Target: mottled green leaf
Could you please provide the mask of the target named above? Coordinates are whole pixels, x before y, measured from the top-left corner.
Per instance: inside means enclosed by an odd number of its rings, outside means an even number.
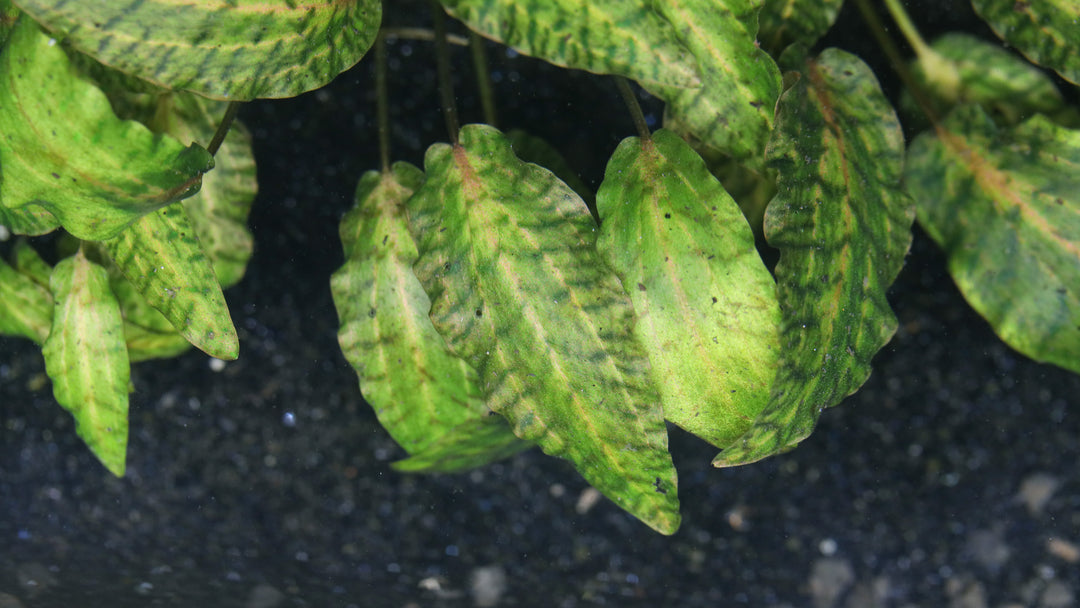
[[[507,138],[511,141],[515,155],[525,162],[537,164],[549,170],[570,187],[591,207],[595,204],[595,195],[563,156],[549,143],[545,140],[519,129],[515,129],[506,133]]]
[[[238,354],[238,339],[223,295],[210,262],[202,250],[196,233],[182,205],[171,205],[142,217],[115,237],[101,242],[104,248],[126,277],[149,304],[158,309],[189,342],[207,354],[222,359],[235,359]]]
[[[964,105],[950,115],[938,133],[925,133],[911,144],[905,176],[908,188],[917,202],[919,222],[948,255],[949,270],[969,304],[987,319],[1004,342],[1031,358],[1080,372],[1080,159],[1080,132],[1058,126],[1038,115],[1012,128],[998,127],[980,108]]]
[[[339,74],[357,63],[374,41],[381,19],[381,3],[377,0],[342,0],[334,2],[298,3],[291,0],[206,0],[179,2],[163,0],[15,0],[20,7],[73,48],[105,64],[170,89],[191,91],[214,99],[240,100],[291,97],[326,85]]]
[[[997,44],[964,33],[949,33],[935,40],[928,50],[914,61],[912,72],[922,85],[927,100],[933,104],[932,109],[938,116],[945,116],[954,106],[971,103],[980,104],[1003,124],[1015,124],[1035,113],[1056,114],[1065,111],[1065,101],[1060,91],[1046,73]],[[913,104],[908,95],[902,107],[906,109],[912,108]]]
[[[639,0],[440,0],[448,12],[478,32],[528,55],[540,58],[556,65],[603,74],[616,74],[656,86],[691,87],[699,85],[701,80],[695,63],[672,29],[650,6],[651,2]]]
[[[971,0],[976,12],[987,21],[997,35],[1034,62],[1054,70],[1065,79],[1075,84],[1080,84],[1080,4],[1073,0],[1026,0],[1011,2],[1004,0]]]
[[[0,225],[5,227],[15,234],[30,236],[42,235],[58,228],[60,224],[56,217],[43,208],[37,205],[28,205],[15,209],[10,209],[4,206],[2,198],[0,198]],[[2,195],[2,173],[0,173],[0,195]],[[4,160],[0,156],[0,166]]]
[[[9,0],[0,0],[0,46],[4,43],[11,30],[12,30],[20,12]]]
[[[203,174],[213,166],[213,158],[197,144],[187,148],[171,137],[153,134],[138,122],[117,120],[103,92],[78,77],[60,46],[23,15],[0,54],[0,205],[15,210],[38,204],[51,212],[70,233],[82,239],[95,240],[111,237],[142,215],[197,192]]]
[[[631,137],[622,141],[609,163],[597,199],[602,226],[597,248],[618,274],[633,301],[638,318],[635,331],[647,349],[668,420],[723,449],[743,433],[768,401],[778,359],[780,314],[775,283],[755,249],[754,236],[741,211],[692,148],[675,133],[661,129],[648,140]]]
[[[215,156],[215,169],[205,176],[200,191],[182,202],[203,250],[212,262],[216,277],[223,289],[234,285],[242,278],[253,250],[253,239],[247,227],[247,218],[257,191],[256,169],[250,135],[240,122],[235,121]],[[167,102],[170,112],[159,114],[163,131],[182,141],[210,142],[228,106],[223,102],[214,102],[189,94],[177,94],[169,97]]]
[[[810,434],[821,411],[857,390],[869,376],[872,357],[894,334],[897,322],[884,295],[900,269],[911,240],[912,206],[900,187],[904,142],[899,123],[870,69],[861,60],[843,51],[829,49],[805,65],[801,78],[780,100],[776,129],[768,149],[769,165],[779,170],[778,193],[765,212],[765,236],[782,253],[775,271],[782,314],[780,364],[769,404],[742,438],[713,462],[718,466],[745,464],[791,448]]]
[[[20,336],[28,338],[40,344],[45,342],[52,324],[53,304],[52,296],[47,286],[43,286],[35,281],[34,277],[20,272],[0,258],[0,334]]]
[[[811,47],[833,26],[844,0],[765,0],[759,15],[759,32],[758,37],[763,47],[776,57],[787,47],[794,43],[800,43],[807,48]]]
[[[676,28],[680,39],[696,58],[702,77],[702,85],[694,88],[675,89],[640,83],[666,102],[665,126],[687,137],[692,136],[708,146],[755,170],[763,169],[765,145],[772,125],[774,109],[780,90],[780,72],[775,62],[756,44],[757,16],[762,0],[667,0],[656,3],[657,10]]]
[[[650,383],[647,353],[633,335],[634,316],[631,301],[595,251],[596,226],[583,202],[571,189],[544,168],[518,161],[505,137],[490,126],[470,125],[461,130],[461,146],[438,144],[429,148],[425,158],[426,181],[408,203],[410,225],[421,255],[414,268],[432,301],[431,318],[451,349],[476,368],[490,408],[508,418],[518,436],[539,444],[546,453],[570,459],[589,482],[626,510],[662,533],[674,533],[679,523],[676,474],[667,449],[667,436],[658,395]]]
[[[516,437],[509,429],[507,422],[503,417],[492,414],[468,420],[440,435],[421,451],[405,459],[397,461],[390,466],[399,472],[454,473],[473,469],[516,454],[532,445]]]
[[[49,289],[53,267],[44,261],[34,248],[25,239],[20,239],[15,245],[12,253],[14,269],[27,276],[40,286]]]
[[[107,271],[88,260],[81,252],[64,259],[55,267],[51,281],[51,289],[55,304],[51,331],[43,347],[46,370],[52,381],[55,399],[75,417],[77,432],[95,455],[114,475],[124,475],[128,429],[128,390],[130,369],[119,306],[109,288]]]
[[[476,372],[463,360],[450,353],[429,319],[430,301],[411,269],[418,256],[403,205],[424,180],[423,172],[408,163],[396,163],[390,173],[368,172],[362,177],[356,191],[354,207],[343,218],[340,233],[347,261],[332,277],[331,287],[341,324],[339,342],[343,352],[359,376],[361,392],[376,413],[381,424],[412,457],[399,467],[412,472],[443,472],[466,466],[479,466],[529,446],[515,436],[503,419],[496,417],[497,426],[476,425],[492,414],[483,401]],[[469,437],[471,431],[485,434]]]

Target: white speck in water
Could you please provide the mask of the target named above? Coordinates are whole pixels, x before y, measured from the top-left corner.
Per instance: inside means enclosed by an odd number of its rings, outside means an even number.
[[[835,554],[838,548],[837,542],[831,538],[826,538],[819,542],[819,550],[823,556],[831,556]]]
[[[216,372],[220,372],[224,370],[226,366],[226,362],[220,359],[216,358],[211,358],[209,362],[209,366],[212,371]]]
[[[55,46],[56,42],[57,42],[56,39],[50,37],[47,43],[49,47]]]
[[[290,411],[286,411],[282,417],[282,423],[286,426],[291,428],[295,427],[296,421],[294,413]]]

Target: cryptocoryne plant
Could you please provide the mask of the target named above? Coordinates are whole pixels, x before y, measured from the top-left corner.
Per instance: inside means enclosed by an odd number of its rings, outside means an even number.
[[[394,465],[400,471],[450,472],[479,466],[533,445],[570,461],[589,482],[623,508],[664,534],[679,527],[677,476],[666,445],[668,421],[719,448],[715,466],[743,465],[792,448],[810,434],[821,411],[857,390],[870,374],[871,359],[897,328],[884,294],[903,264],[915,218],[948,255],[949,270],[966,298],[1008,344],[1028,357],[1080,372],[1080,116],[1058,88],[1080,82],[1080,7],[1054,0],[972,0],[975,10],[1010,47],[957,32],[925,44],[897,0],[883,2],[916,54],[909,64],[896,51],[868,0],[855,2],[906,87],[898,106],[914,139],[906,144],[897,114],[869,66],[848,51],[812,48],[833,24],[843,0],[441,0],[434,27],[450,142],[429,147],[422,168],[390,162],[384,135],[382,169],[364,174],[340,230],[346,261],[330,283],[341,322],[340,344],[379,420],[410,456]],[[382,42],[378,0],[297,4],[284,0],[209,0],[199,3],[0,0],[0,224],[2,232],[36,237],[62,228],[53,267],[22,237],[0,263],[0,332],[39,342],[57,401],[75,416],[78,433],[112,473],[125,472],[130,362],[179,354],[191,345],[223,360],[237,357],[239,344],[221,290],[239,281],[252,250],[245,219],[256,190],[250,141],[241,127],[229,128],[238,101],[292,96],[323,86]],[[560,66],[615,76],[640,132],[617,146],[594,196],[550,146],[528,134],[482,125],[458,126],[449,84],[443,9],[480,35]],[[664,128],[650,133],[628,81],[665,103]],[[780,252],[771,270],[758,254],[765,245]]]

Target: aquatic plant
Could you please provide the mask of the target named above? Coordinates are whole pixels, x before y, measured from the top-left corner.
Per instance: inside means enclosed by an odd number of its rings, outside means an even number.
[[[382,167],[362,176],[340,231],[347,261],[330,280],[341,323],[339,342],[380,422],[410,456],[394,464],[399,471],[448,473],[482,465],[532,446],[570,461],[593,486],[648,525],[668,535],[679,527],[677,476],[667,446],[668,421],[717,447],[716,467],[746,464],[793,448],[810,434],[821,412],[857,390],[871,372],[871,360],[897,330],[885,293],[904,263],[914,218],[944,250],[956,285],[1005,342],[1028,357],[1080,372],[1079,115],[1057,86],[1080,80],[1078,9],[1050,1],[972,0],[977,12],[1022,58],[995,42],[956,32],[926,44],[897,0],[883,2],[916,54],[910,64],[899,55],[868,0],[855,2],[905,86],[899,108],[914,139],[906,143],[896,111],[870,68],[854,54],[833,48],[811,51],[837,18],[841,0],[444,0],[434,13],[436,44],[446,47],[443,10],[482,36],[557,65],[615,77],[639,131],[614,150],[598,192],[589,193],[565,160],[534,135],[496,130],[483,60],[476,63],[490,124],[458,127],[445,49],[437,54],[449,143],[431,145],[421,168],[389,161],[384,70],[379,71]],[[211,0],[183,7],[152,0],[137,3],[0,0],[0,227],[32,238],[62,229],[53,266],[28,238],[18,238],[0,265],[0,333],[39,342],[57,402],[75,417],[78,433],[110,472],[125,474],[130,364],[196,347],[219,359],[236,359],[240,346],[221,290],[240,281],[252,250],[245,219],[257,189],[250,140],[233,118],[239,101],[294,96],[323,86],[382,43],[378,0],[317,3]],[[664,127],[652,133],[636,105],[641,90],[665,102]],[[758,252],[780,252],[771,269]]]

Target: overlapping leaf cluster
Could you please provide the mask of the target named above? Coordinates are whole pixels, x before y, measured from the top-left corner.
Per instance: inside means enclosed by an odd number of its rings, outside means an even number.
[[[227,106],[220,99],[291,96],[322,85],[359,59],[373,40],[380,19],[376,1],[328,7],[312,12],[285,4],[270,12],[262,2],[204,2],[178,13],[167,3],[73,3],[28,0],[0,6],[0,226],[14,234],[36,236],[63,228],[58,264],[51,266],[24,240],[16,243],[10,263],[0,259],[0,333],[26,337],[40,343],[57,401],[75,417],[78,433],[108,469],[119,476],[125,473],[130,362],[179,354],[192,345],[222,360],[238,357],[238,339],[221,290],[241,280],[253,243],[245,223],[257,187],[250,139],[242,127],[232,129],[213,157],[206,149]],[[135,38],[140,52],[129,52]]]
[[[365,176],[342,230],[348,262],[334,277],[334,294],[342,321],[341,345],[359,374],[362,393],[411,457],[397,466],[430,471],[451,445],[462,445],[461,464],[484,462],[535,442],[547,454],[568,458],[588,481],[619,505],[662,533],[673,533],[679,524],[676,474],[667,449],[666,420],[723,449],[717,465],[742,464],[788,448],[808,434],[820,412],[856,389],[869,375],[869,358],[890,338],[896,323],[883,297],[909,247],[910,205],[898,191],[903,148],[897,120],[868,69],[855,57],[834,51],[805,61],[801,85],[786,93],[776,114],[781,71],[755,43],[758,2],[665,2],[658,11],[640,2],[530,3],[455,0],[444,3],[450,12],[484,34],[557,64],[632,78],[667,101],[666,130],[625,140],[614,153],[596,198],[599,226],[579,195],[551,172],[519,159],[511,141],[490,126],[466,126],[457,145],[437,144],[428,150],[423,174],[411,167]],[[757,253],[753,231],[737,205],[687,139],[704,152],[762,175],[781,174],[781,194],[770,208],[765,235],[783,254],[775,281]],[[488,450],[461,433],[477,434],[462,419],[491,421]]]

